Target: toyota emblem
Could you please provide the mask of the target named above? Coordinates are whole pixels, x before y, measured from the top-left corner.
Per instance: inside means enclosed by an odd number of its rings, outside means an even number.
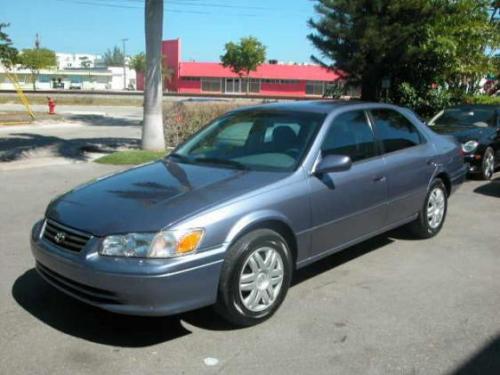
[[[60,243],[64,241],[66,236],[67,235],[63,232],[59,232],[55,235],[54,239],[56,243]]]

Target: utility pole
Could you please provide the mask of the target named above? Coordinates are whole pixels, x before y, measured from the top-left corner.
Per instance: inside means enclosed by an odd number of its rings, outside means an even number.
[[[121,40],[123,44],[123,74],[124,90],[128,89],[127,88],[126,69],[126,43],[128,40],[128,38],[123,38]]]
[[[35,40],[35,49],[37,49],[37,51],[40,47],[40,40],[39,35],[40,34],[36,33]]]

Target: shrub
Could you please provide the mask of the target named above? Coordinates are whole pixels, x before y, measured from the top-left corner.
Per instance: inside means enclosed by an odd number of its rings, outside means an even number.
[[[500,96],[499,96],[477,95],[475,96],[470,96],[465,98],[465,102],[468,104],[483,104],[500,105]]]
[[[195,103],[175,102],[175,103],[167,105],[164,111],[164,126],[166,142],[167,146],[175,147],[211,121],[229,111],[244,105],[236,102],[226,103]]]
[[[464,98],[461,92],[456,92],[452,90],[448,90],[442,87],[438,87],[418,90],[406,82],[399,85],[391,98],[391,101],[396,104],[410,108],[424,118],[429,118],[431,117],[444,108],[464,102]]]

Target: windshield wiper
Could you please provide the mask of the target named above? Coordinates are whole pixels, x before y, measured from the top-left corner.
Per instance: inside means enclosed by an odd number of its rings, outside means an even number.
[[[227,159],[223,159],[208,157],[209,158],[203,157],[199,157],[201,158],[195,158],[194,161],[197,162],[201,163],[214,164],[225,165],[233,167],[237,169],[248,170],[249,168],[245,165],[239,162],[232,160]]]

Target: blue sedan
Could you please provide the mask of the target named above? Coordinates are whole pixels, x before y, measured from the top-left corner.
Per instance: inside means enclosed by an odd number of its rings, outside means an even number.
[[[238,325],[252,325],[269,318],[279,307],[285,297],[295,270],[393,228],[404,226],[418,238],[428,238],[437,234],[445,222],[448,198],[465,177],[463,154],[457,141],[434,133],[409,110],[385,104],[348,102],[317,101],[265,105],[235,110],[215,120],[178,147],[167,158],[106,177],[71,190],[51,202],[43,219],[34,225],[31,236],[32,250],[40,275],[52,285],[77,299],[113,312],[138,315],[170,315],[212,304],[223,317]]]

